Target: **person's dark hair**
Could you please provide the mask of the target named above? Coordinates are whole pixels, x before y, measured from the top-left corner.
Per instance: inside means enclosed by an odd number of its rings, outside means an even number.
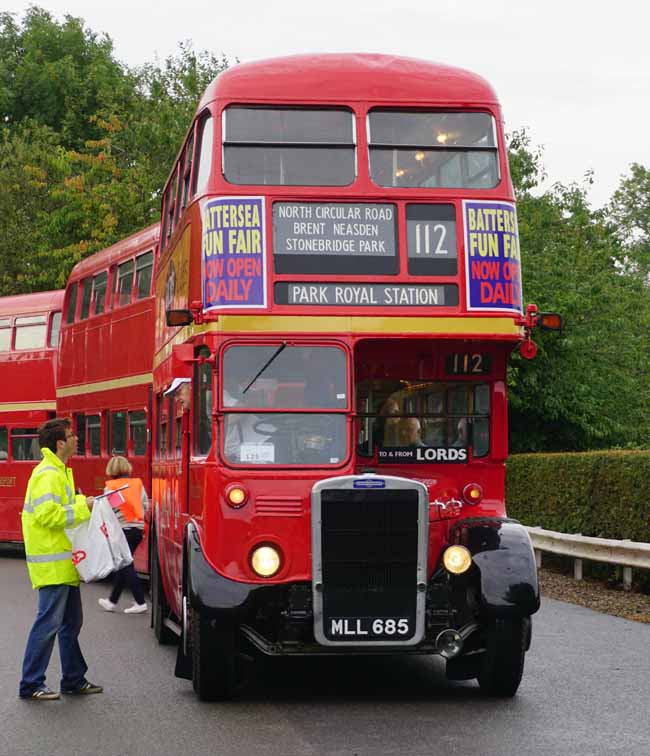
[[[66,441],[66,430],[72,427],[69,419],[63,418],[50,420],[45,422],[38,430],[39,444],[40,448],[48,448],[55,454],[57,450],[57,443],[59,440]]]

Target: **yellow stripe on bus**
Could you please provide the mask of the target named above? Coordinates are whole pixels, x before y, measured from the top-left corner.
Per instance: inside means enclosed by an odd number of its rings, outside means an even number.
[[[30,402],[8,403],[0,403],[0,412],[26,411],[43,410],[56,410],[56,402],[41,401],[43,402]]]
[[[416,334],[442,334],[521,335],[521,329],[515,325],[512,318],[464,317],[457,318],[433,317],[375,317],[353,316],[253,316],[225,315],[216,322],[207,324],[207,330],[262,332],[308,332],[361,333],[393,334],[397,333]]]
[[[72,396],[76,396],[80,394],[93,393],[117,389],[151,384],[153,380],[152,372],[142,374],[98,382],[57,388],[56,392],[57,398],[62,398]]]
[[[524,332],[514,322],[512,317],[382,317],[342,316],[291,316],[223,315],[215,322],[184,327],[164,346],[159,350],[154,359],[154,367],[168,358],[174,345],[183,343],[193,335],[209,332],[246,333],[319,333],[327,333],[335,336],[343,334],[370,334],[385,335],[389,334],[446,335],[469,338],[473,337],[522,338]]]

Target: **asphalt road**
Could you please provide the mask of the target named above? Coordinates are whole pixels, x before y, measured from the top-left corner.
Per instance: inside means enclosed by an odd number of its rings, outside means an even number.
[[[82,586],[86,619],[80,641],[90,668],[88,678],[105,686],[104,695],[37,703],[18,700],[17,689],[24,644],[35,614],[36,597],[30,588],[22,559],[3,555],[0,559],[0,683],[0,756],[134,756],[160,754],[239,756],[291,756],[319,754],[342,756],[427,756],[469,754],[480,756],[612,756],[649,756],[650,750],[650,626],[599,614],[583,608],[546,599],[534,621],[533,644],[519,694],[512,700],[484,700],[474,682],[447,683],[441,662],[430,658],[272,660],[260,666],[246,690],[233,702],[214,704],[199,703],[189,682],[173,678],[175,648],[157,646],[146,615],[107,614],[98,607],[97,598],[107,594],[107,584]],[[58,689],[58,658],[55,650],[47,683]]]

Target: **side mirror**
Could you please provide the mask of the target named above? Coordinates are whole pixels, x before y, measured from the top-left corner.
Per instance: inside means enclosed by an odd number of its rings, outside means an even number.
[[[168,327],[179,327],[192,324],[194,321],[192,313],[189,309],[180,309],[178,310],[166,310],[166,323]]]

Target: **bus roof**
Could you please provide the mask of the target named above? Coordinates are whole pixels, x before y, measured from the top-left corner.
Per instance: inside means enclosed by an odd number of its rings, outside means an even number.
[[[399,56],[372,54],[315,54],[282,57],[235,65],[215,78],[207,88],[201,100],[198,111],[217,98],[234,101],[281,102],[301,101],[320,102],[386,101],[463,107],[481,105],[498,105],[498,99],[492,86],[483,78],[466,70],[441,64]]]
[[[102,270],[131,256],[136,252],[149,245],[153,245],[158,241],[160,230],[160,224],[156,223],[127,237],[111,246],[97,252],[82,260],[74,266],[69,276],[68,282],[79,279]]]
[[[3,297],[0,298],[0,316],[4,317],[11,316],[38,314],[61,309],[63,304],[64,290],[54,290],[41,292]]]

